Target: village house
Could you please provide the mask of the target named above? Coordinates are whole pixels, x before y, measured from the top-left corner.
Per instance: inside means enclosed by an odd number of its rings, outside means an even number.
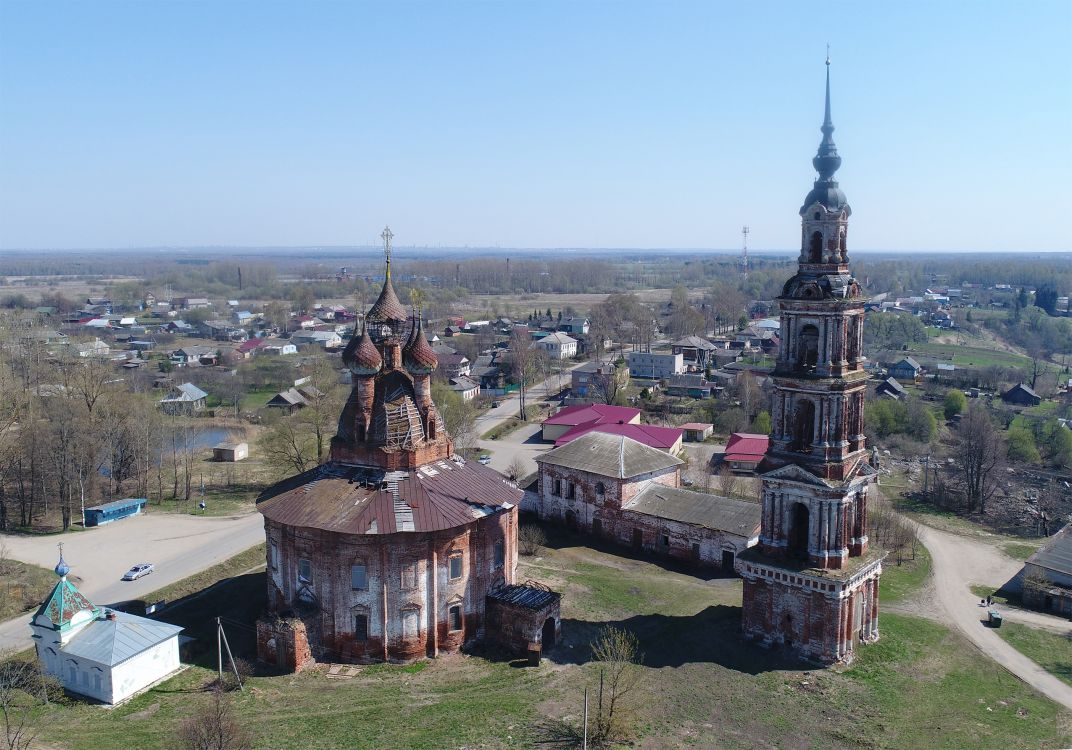
[[[211,306],[211,304],[207,298],[180,298],[175,300],[174,305],[180,309],[187,310],[203,309]]]
[[[68,342],[68,346],[78,357],[85,358],[95,357],[96,358],[103,358],[108,356],[110,352],[110,346],[99,338],[95,338],[91,341],[73,342]]]
[[[528,348],[545,351],[551,359],[560,360],[569,359],[577,355],[578,345],[577,340],[561,332],[554,332],[532,342]]]
[[[1032,389],[1021,382],[1011,388],[1000,396],[1002,401],[1008,404],[1016,406],[1037,406],[1041,404],[1042,398]]]
[[[215,365],[218,358],[218,350],[214,347],[199,345],[184,347],[173,351],[170,357],[172,364],[179,366]]]
[[[463,355],[455,352],[450,354],[446,353],[438,355],[440,364],[440,369],[447,378],[470,376],[471,372],[471,363],[469,359]]]
[[[281,339],[271,338],[264,340],[264,345],[255,350],[258,356],[279,356],[297,354],[297,347],[289,341]]]
[[[289,414],[319,400],[324,394],[314,387],[307,385],[292,387],[276,394],[266,403],[267,407],[277,409],[284,413]]]
[[[30,622],[37,659],[44,673],[57,679],[67,691],[110,705],[117,704],[169,677],[181,669],[178,636],[183,628],[154,620],[96,606],[86,598],[68,578],[70,569],[61,557],[54,570],[60,579]]]
[[[573,335],[585,335],[589,333],[590,327],[590,319],[576,316],[571,316],[563,319],[558,325],[558,330]]]
[[[685,373],[671,376],[667,379],[666,391],[670,396],[687,397],[698,399],[705,399],[717,396],[724,389],[721,385],[713,381],[709,381],[702,373]]]
[[[923,369],[921,365],[911,357],[907,356],[888,366],[887,370],[888,376],[904,383],[914,383],[920,380]]]
[[[204,410],[207,405],[207,393],[191,383],[184,383],[170,388],[168,395],[159,401],[160,409],[170,415],[184,415],[189,416]]]
[[[760,506],[754,503],[680,489],[681,459],[623,436],[592,432],[535,458],[540,470],[535,491],[527,492],[521,506],[541,519],[591,534],[595,538],[620,544],[643,554],[675,559],[692,564],[732,570],[736,555],[757,543],[760,524]]]
[[[1022,599],[1024,606],[1065,617],[1072,617],[1072,523],[1065,526],[1052,537],[1036,552],[1028,558],[1021,573]]]
[[[892,377],[886,377],[876,388],[875,392],[877,396],[883,396],[898,400],[902,399],[907,395],[907,391],[897,380]]]
[[[588,398],[592,396],[600,396],[598,385],[595,389],[596,393],[592,393],[592,384],[602,378],[611,378],[615,376],[617,369],[613,363],[603,363],[596,361],[591,361],[571,370],[571,396],[575,398]]]
[[[451,377],[448,382],[451,389],[461,397],[463,401],[470,401],[476,398],[480,391],[480,384],[471,378],[466,376]]]
[[[303,330],[294,333],[290,338],[290,342],[296,346],[315,346],[326,350],[337,349],[342,346],[342,339],[340,335],[333,331],[307,330]]]
[[[673,343],[672,353],[682,355],[684,364],[690,369],[703,370],[709,366],[709,360],[713,361],[713,353],[719,348],[706,339],[694,335],[685,337]]]

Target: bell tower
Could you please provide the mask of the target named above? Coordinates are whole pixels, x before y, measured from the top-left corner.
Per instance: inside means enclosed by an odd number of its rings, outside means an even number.
[[[786,282],[779,298],[781,345],[774,373],[771,444],[763,465],[761,533],[758,547],[741,555],[737,568],[744,579],[743,624],[745,635],[768,644],[781,644],[822,662],[850,661],[856,642],[878,639],[877,604],[881,557],[868,552],[867,495],[878,474],[868,463],[863,427],[863,406],[866,377],[862,347],[864,304],[859,285],[849,271],[846,238],[851,209],[834,176],[842,162],[833,140],[830,89],[830,62],[827,58],[825,110],[821,142],[813,162],[818,175],[799,212],[802,220],[801,247],[796,274]]]

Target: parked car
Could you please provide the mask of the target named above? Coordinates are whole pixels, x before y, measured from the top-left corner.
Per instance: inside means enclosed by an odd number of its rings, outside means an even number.
[[[135,565],[123,575],[122,580],[127,581],[132,581],[149,574],[154,571],[154,566],[151,564],[138,564]]]
[[[488,454],[484,454],[478,457],[478,461],[483,465],[487,465],[491,462],[491,458]]]

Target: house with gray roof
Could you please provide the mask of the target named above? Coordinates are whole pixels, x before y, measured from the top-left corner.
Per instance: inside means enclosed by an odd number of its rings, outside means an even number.
[[[761,506],[754,502],[691,491],[681,487],[680,470],[683,460],[623,435],[590,432],[537,457],[538,479],[522,500],[522,508],[546,521],[557,522],[601,540],[629,547],[640,555],[676,560],[692,565],[732,570],[736,555],[758,542]]]
[[[1027,559],[1021,574],[1022,592],[1022,602],[1025,606],[1067,617],[1072,616],[1072,524],[1068,524],[1061,529],[1043,546]]]
[[[178,637],[182,627],[96,606],[85,597],[68,578],[69,568],[61,556],[55,570],[60,579],[31,621],[36,654],[43,671],[61,682],[66,690],[109,705],[115,705],[167,678],[181,669]]]
[[[207,393],[191,383],[185,383],[172,387],[164,398],[159,401],[160,409],[169,415],[192,415],[205,409],[207,405]]]

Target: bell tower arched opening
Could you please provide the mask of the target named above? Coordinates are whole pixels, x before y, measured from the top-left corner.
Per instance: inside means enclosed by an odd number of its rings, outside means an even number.
[[[787,537],[788,541],[787,553],[791,557],[805,560],[808,556],[808,545],[810,521],[810,513],[807,505],[799,502],[794,504],[790,516],[790,524]]]
[[[793,441],[790,447],[792,451],[803,453],[811,453],[814,430],[815,414],[815,404],[809,400],[803,400],[797,406],[794,417],[793,432]]]
[[[797,348],[797,363],[800,368],[809,371],[816,369],[818,363],[819,331],[815,325],[808,324],[802,327],[798,335]]]
[[[823,241],[823,236],[821,232],[816,231],[811,234],[809,245],[808,260],[809,263],[822,263]]]

